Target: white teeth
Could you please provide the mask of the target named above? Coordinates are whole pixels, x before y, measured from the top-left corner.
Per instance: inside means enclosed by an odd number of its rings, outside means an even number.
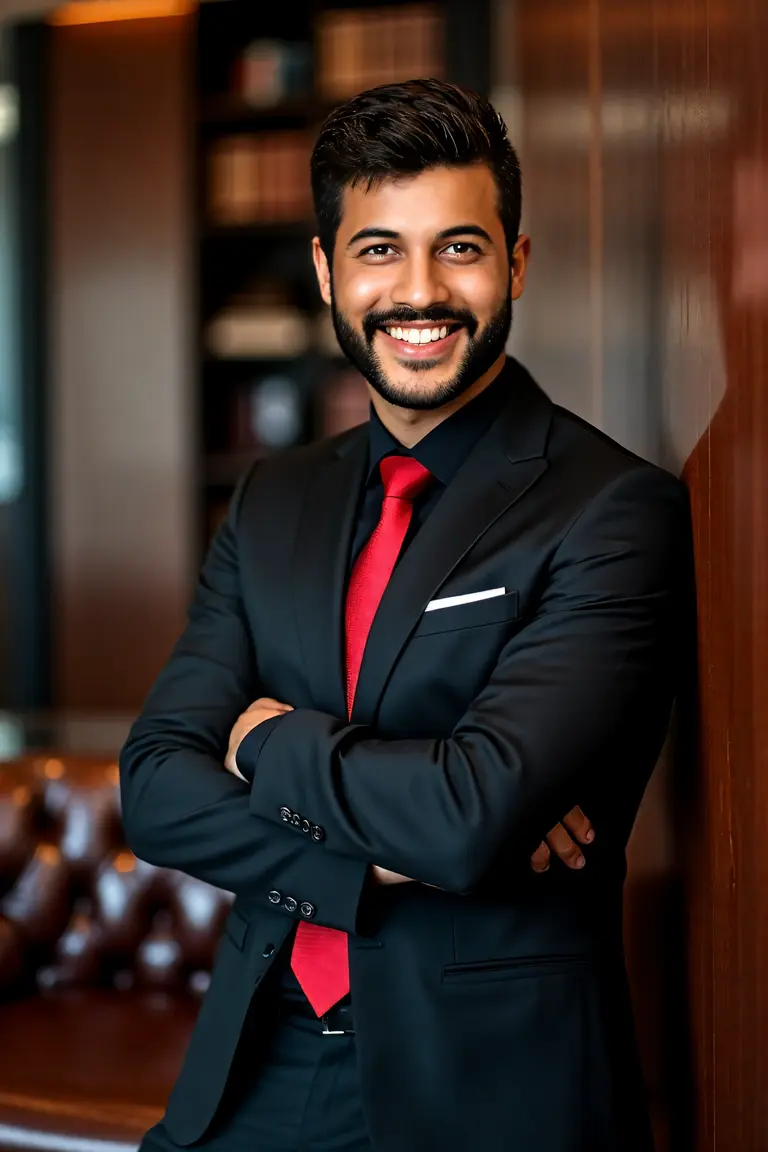
[[[405,341],[415,345],[420,344],[424,344],[446,338],[450,329],[446,326],[429,329],[424,329],[392,327],[386,328],[387,333],[394,339]]]

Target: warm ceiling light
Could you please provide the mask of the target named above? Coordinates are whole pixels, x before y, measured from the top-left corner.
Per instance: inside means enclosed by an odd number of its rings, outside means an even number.
[[[196,0],[81,0],[81,2],[67,3],[56,9],[49,15],[49,22],[55,25],[74,25],[164,17],[188,15],[197,8]]]

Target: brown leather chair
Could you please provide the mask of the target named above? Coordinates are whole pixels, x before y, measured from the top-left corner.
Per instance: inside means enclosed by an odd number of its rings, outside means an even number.
[[[0,765],[0,1150],[36,1149],[40,1152],[130,1152],[144,1131],[159,1119],[183,1057],[232,896],[188,877],[139,862],[125,846],[121,832],[117,764],[103,759],[47,756],[26,758]]]

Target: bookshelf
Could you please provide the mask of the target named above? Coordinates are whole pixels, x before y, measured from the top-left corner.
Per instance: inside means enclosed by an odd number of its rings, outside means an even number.
[[[489,92],[491,65],[490,0],[450,0],[341,3],[317,0],[267,6],[248,0],[203,0],[197,16],[196,117],[196,340],[200,531],[201,553],[226,510],[233,488],[251,461],[344,429],[367,418],[367,395],[363,381],[342,357],[315,282],[309,243],[314,231],[309,181],[309,157],[321,120],[337,104],[368,86],[421,76],[439,76]]]

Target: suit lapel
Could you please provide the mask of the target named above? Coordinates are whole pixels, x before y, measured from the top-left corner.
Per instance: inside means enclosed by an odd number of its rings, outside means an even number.
[[[352,723],[373,723],[388,678],[402,649],[427,604],[470,548],[510,506],[519,500],[546,470],[545,447],[553,406],[520,365],[511,364],[509,404],[471,452],[397,566],[386,589],[370,632],[357,684]],[[343,617],[347,562],[368,455],[368,425],[355,429],[311,478],[300,518],[296,546],[296,606],[298,629],[313,706],[339,718],[346,718]]]
[[[351,720],[355,723],[373,723],[387,680],[401,651],[429,601],[472,546],[509,507],[522,497],[547,469],[544,453],[553,406],[520,366],[510,380],[511,402],[475,447],[416,536],[392,576],[381,601],[369,635],[358,680]]]
[[[351,434],[331,459],[326,461],[312,478],[300,518],[296,549],[296,605],[299,638],[302,647],[312,700],[317,709],[341,718],[346,717],[343,647],[343,600],[345,589],[346,567],[354,526],[354,519],[368,457],[368,425],[363,425]]]

